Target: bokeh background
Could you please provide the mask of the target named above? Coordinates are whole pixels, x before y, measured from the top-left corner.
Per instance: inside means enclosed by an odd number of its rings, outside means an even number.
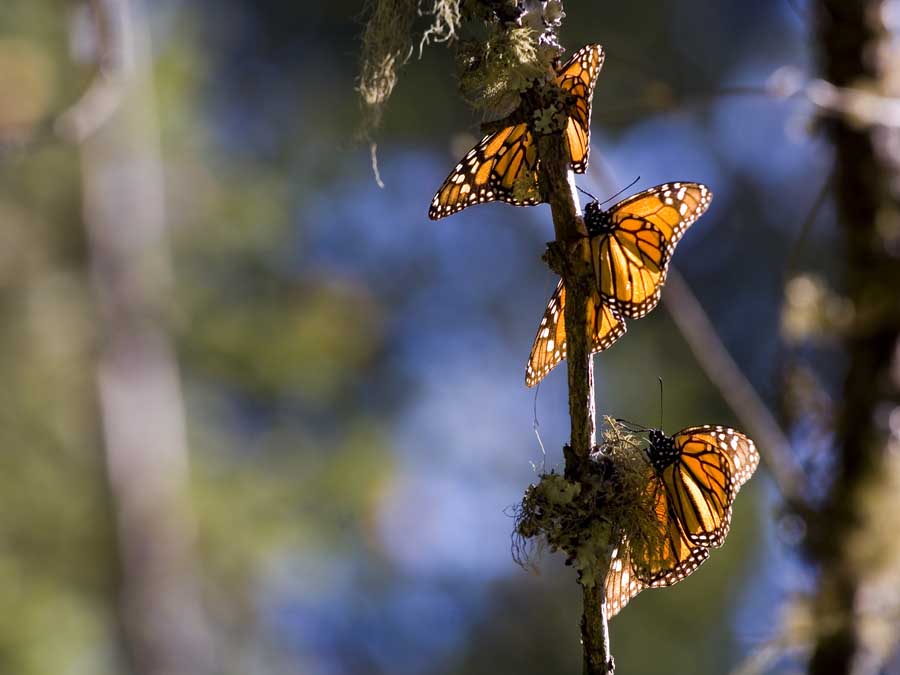
[[[525,361],[555,277],[539,259],[553,232],[548,208],[487,204],[435,223],[425,216],[431,197],[459,156],[477,140],[479,121],[458,97],[451,51],[438,44],[406,65],[376,137],[383,190],[374,182],[368,146],[356,135],[362,117],[355,87],[363,12],[361,2],[300,3],[283,0],[159,0],[132,4],[143,88],[84,138],[66,126],[66,114],[97,81],[101,39],[89,4],[48,0],[4,0],[0,20],[0,375],[0,672],[21,675],[128,673],[128,568],[144,559],[124,553],[120,485],[144,485],[143,462],[112,465],[106,449],[112,403],[97,394],[119,306],[130,291],[105,288],[103,237],[128,240],[131,229],[164,225],[167,235],[154,243],[156,266],[124,258],[125,276],[139,268],[138,327],[161,339],[162,368],[178,367],[162,398],[170,412],[140,406],[124,425],[138,440],[174,414],[183,449],[172,468],[177,509],[161,517],[189,549],[169,574],[186,574],[203,614],[195,620],[222,673],[306,675],[578,672],[580,596],[572,571],[551,553],[537,559],[540,573],[521,569],[511,560],[512,507],[541,468],[559,466],[568,428],[564,367],[554,371],[536,393],[523,387]],[[681,243],[674,260],[747,377],[770,405],[777,408],[783,344],[780,316],[785,279],[810,271],[795,291],[801,302],[829,272],[836,240],[828,200],[801,240],[801,227],[832,170],[830,148],[817,135],[805,100],[784,94],[813,74],[805,8],[784,0],[649,0],[621,3],[568,0],[561,41],[571,50],[599,41],[608,53],[593,102],[594,162],[599,170],[580,183],[603,199],[640,176],[634,190],[673,180],[703,181],[716,193],[712,206]],[[643,592],[611,625],[614,654],[624,673],[728,672],[782,633],[785,601],[811,584],[796,546],[798,534],[764,468],[741,494],[730,539],[693,577],[669,590]],[[660,419],[657,377],[665,380],[664,425],[670,432],[693,423],[738,424],[662,306],[596,361],[598,411],[649,425]],[[154,555],[157,530],[130,533]],[[809,351],[837,379],[825,345]]]

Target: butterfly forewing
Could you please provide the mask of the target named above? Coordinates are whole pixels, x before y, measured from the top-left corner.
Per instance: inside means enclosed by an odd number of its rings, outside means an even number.
[[[591,103],[597,77],[602,67],[605,56],[601,45],[587,45],[575,53],[561,69],[557,79],[557,85],[572,97],[572,104],[568,111],[569,117],[566,129],[566,136],[573,169],[576,173],[584,173],[587,167],[590,149],[590,131]]]
[[[619,222],[614,231],[593,238],[591,244],[595,281],[605,302],[628,318],[641,318],[658,303],[668,258],[666,244],[660,232],[646,222],[635,218],[627,218]]]
[[[676,445],[689,443],[702,444],[707,447],[712,447],[725,458],[729,465],[732,491],[731,496],[732,501],[742,485],[753,475],[759,463],[760,457],[754,442],[744,434],[729,427],[713,425],[705,425],[686,428],[675,435]]]
[[[709,547],[717,547],[723,544],[729,530],[734,499],[740,487],[755,471],[759,458],[754,443],[744,435],[730,428],[710,425],[686,428],[671,437],[679,457],[662,470],[660,475],[667,492],[673,517],[678,522],[690,543]]]
[[[732,503],[734,495],[730,464],[727,457],[714,446],[690,434],[677,434],[674,440],[676,449],[680,454],[679,459],[669,465],[662,471],[661,476],[670,498],[670,507],[689,540],[695,544],[716,547],[723,543],[730,524]]]
[[[449,175],[433,199],[428,216],[435,220],[457,212],[473,204],[497,200],[504,201],[518,206],[533,205],[540,202],[537,185],[538,157],[532,134],[526,124],[522,123],[485,136],[480,143],[467,154]]]
[[[561,280],[549,301],[536,335],[526,369],[526,386],[531,387],[539,382],[559,363],[566,358],[566,339],[564,315],[566,292]],[[603,351],[617,341],[626,331],[626,325],[611,309],[600,301],[599,295],[593,294],[587,305],[587,323],[591,336],[591,353]]]
[[[609,210],[610,229],[594,236],[591,242],[597,282],[604,300],[626,318],[641,318],[658,304],[670,260],[676,245],[688,227],[708,208],[713,195],[706,186],[697,183],[677,182],[660,185],[623,200]]]

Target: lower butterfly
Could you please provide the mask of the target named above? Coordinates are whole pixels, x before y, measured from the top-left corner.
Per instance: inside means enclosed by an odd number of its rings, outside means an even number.
[[[608,614],[611,618],[644,588],[672,586],[693,573],[709,556],[710,549],[723,545],[730,526],[733,501],[742,485],[752,476],[759,463],[759,455],[752,440],[732,428],[706,425],[686,428],[670,437],[657,429],[649,431],[647,494],[653,507],[649,515],[652,519],[651,536],[642,538],[633,533],[623,532],[618,547],[614,549],[605,587]]]
[[[642,318],[658,304],[674,249],[687,229],[706,211],[712,199],[712,192],[704,185],[687,181],[659,185],[627,198],[604,212],[596,200],[586,205],[584,219],[590,241],[592,263],[595,280],[587,308],[592,353],[607,349],[626,332],[625,319]],[[526,369],[526,386],[534,386],[566,357],[566,339],[563,315],[565,308],[565,289],[561,281],[548,304],[538,329]]]

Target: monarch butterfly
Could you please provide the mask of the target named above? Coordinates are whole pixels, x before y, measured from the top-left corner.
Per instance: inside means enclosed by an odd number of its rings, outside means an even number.
[[[474,204],[497,200],[520,206],[535,205],[541,201],[538,189],[538,169],[540,161],[534,131],[530,122],[520,122],[485,136],[480,143],[467,153],[446,179],[434,197],[429,212],[429,218],[436,220],[452,214]],[[556,83],[571,102],[566,112],[567,116],[565,134],[573,171],[582,174],[586,170],[590,148],[590,128],[591,102],[597,76],[604,62],[604,53],[601,45],[587,45],[575,53],[557,72]]]
[[[759,462],[759,454],[752,440],[735,429],[707,425],[686,428],[670,437],[658,429],[650,430],[648,456],[649,461],[647,491],[654,506],[652,511],[656,533],[652,541],[635,541],[624,535],[618,547],[613,550],[610,568],[605,585],[605,594],[609,616],[613,616],[644,588],[671,586],[688,576],[709,557],[709,549],[723,545],[730,526],[732,504],[740,488],[753,474]]]
[[[588,305],[588,314],[592,353],[607,349],[626,332],[625,319],[642,318],[657,305],[675,247],[689,226],[706,211],[712,199],[712,192],[703,184],[686,182],[676,182],[659,185],[629,197],[604,211],[596,200],[586,205],[584,219],[590,241],[592,263],[595,279]],[[565,290],[561,281],[548,304],[538,329],[526,369],[526,386],[531,387],[541,381],[566,355],[565,325],[562,319],[565,302]]]

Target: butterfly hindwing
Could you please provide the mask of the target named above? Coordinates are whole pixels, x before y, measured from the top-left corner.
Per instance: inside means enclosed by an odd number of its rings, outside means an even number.
[[[631,561],[630,543],[625,536],[618,547],[612,551],[609,568],[605,582],[605,597],[607,608],[607,615],[611,620],[628,602],[645,588],[647,584],[639,579],[635,573]]]
[[[676,182],[659,185],[619,202],[606,213],[610,226],[592,237],[591,244],[596,282],[605,301],[625,318],[641,318],[658,304],[670,260],[676,245],[690,225],[707,210],[712,198],[711,190],[700,183]]]
[[[657,532],[649,541],[632,542],[632,563],[636,576],[649,587],[660,587],[671,586],[685,578],[698,568],[710,555],[706,547],[691,542],[675,517],[672,508],[670,495],[665,485],[653,469],[648,478],[648,490],[653,497],[654,509],[652,515]]]
[[[733,486],[728,459],[713,446],[689,435],[678,434],[674,442],[681,457],[662,471],[661,477],[670,496],[671,508],[675,517],[692,543],[715,547],[722,544],[729,528],[731,516],[731,504],[733,500]]]
[[[641,318],[658,303],[668,261],[665,242],[660,232],[648,223],[637,219],[629,218],[623,220],[613,231],[593,237],[591,241],[592,260],[595,274],[595,282],[605,302],[628,318]]]
[[[526,386],[531,387],[537,384],[559,363],[566,358],[566,339],[564,315],[566,293],[564,285],[561,280],[549,301],[536,335],[526,369]],[[599,295],[595,293],[588,304],[588,325],[591,336],[591,353],[605,350],[619,339],[626,331],[625,322],[615,314],[613,310],[601,302]]]
[[[730,528],[733,501],[740,487],[754,473],[759,461],[759,455],[752,440],[743,434],[727,427],[706,425],[686,428],[673,436],[672,440],[678,458],[662,470],[660,475],[669,497],[672,513],[690,542],[708,547],[717,547],[723,544]]]

